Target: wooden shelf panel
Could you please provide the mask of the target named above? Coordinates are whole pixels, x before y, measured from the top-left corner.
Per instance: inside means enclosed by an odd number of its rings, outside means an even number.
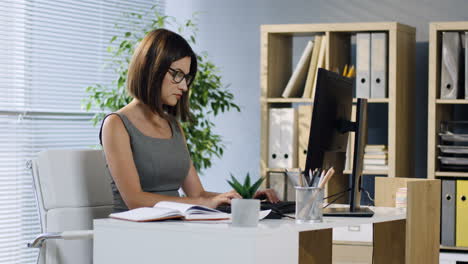
[[[309,98],[267,98],[265,99],[261,99],[261,101],[269,103],[313,103],[313,100]]]
[[[389,99],[387,98],[369,98],[367,99],[368,103],[389,103]],[[353,98],[353,103],[357,103],[357,99],[355,98]]]
[[[443,171],[445,172],[440,171],[436,171],[435,174],[436,177],[464,177],[468,178],[468,172],[453,172]]]
[[[266,172],[278,172],[276,173],[280,172],[284,172],[287,170],[283,169],[280,169],[268,168],[267,167]],[[287,169],[292,171],[295,169]]]
[[[441,244],[440,249],[447,250],[465,251],[467,251],[468,253],[468,248],[464,247],[453,247],[445,246],[442,245]]]
[[[431,22],[430,27],[432,28],[431,29],[439,31],[467,31],[468,29],[468,22],[466,21],[454,21],[450,22]]]
[[[415,28],[402,24],[395,22],[365,22],[361,23],[334,23],[312,24],[283,24],[261,25],[261,31],[263,32],[289,34],[311,33],[320,32],[351,32],[374,31],[401,31],[410,33],[415,35]]]
[[[468,104],[468,100],[466,99],[437,99],[436,102],[436,104]]]
[[[388,171],[386,170],[364,170],[363,173],[363,175],[388,175]],[[345,170],[344,169],[343,174],[350,174],[353,172],[350,170]]]
[[[313,103],[313,100],[309,98],[262,98],[261,100],[262,102],[273,103]],[[387,98],[369,98],[367,103],[389,103],[389,99]],[[357,98],[353,98],[353,103],[357,102]],[[467,101],[466,99],[467,103],[468,105],[468,99]]]
[[[363,171],[363,175],[388,175],[388,171],[386,170],[371,170],[373,171],[368,170],[367,171]],[[266,171],[269,172],[274,172],[278,173],[281,172],[285,172],[285,169],[279,169],[267,168]],[[344,169],[343,174],[351,174],[351,170],[345,170]],[[292,171],[297,171],[298,169],[299,168],[295,168],[291,169],[288,170]]]

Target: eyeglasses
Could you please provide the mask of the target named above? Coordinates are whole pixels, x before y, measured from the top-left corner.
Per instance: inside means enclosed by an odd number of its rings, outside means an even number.
[[[173,80],[175,83],[179,83],[185,78],[187,85],[190,85],[192,80],[193,80],[193,76],[188,74],[184,74],[184,72],[170,68],[169,67],[169,71],[173,78]]]

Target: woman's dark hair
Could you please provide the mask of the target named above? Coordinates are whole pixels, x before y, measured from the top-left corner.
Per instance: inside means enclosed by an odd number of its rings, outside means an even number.
[[[133,55],[132,60],[128,69],[127,90],[132,97],[136,98],[145,104],[154,112],[167,119],[169,117],[166,113],[171,115],[184,121],[190,119],[189,104],[189,91],[185,92],[175,106],[162,105],[161,96],[162,82],[170,66],[173,62],[186,57],[190,57],[191,59],[189,75],[195,77],[197,70],[197,61],[196,56],[189,44],[183,37],[176,33],[165,29],[157,29],[148,33],[143,39],[136,49]],[[190,89],[191,82],[187,87]]]

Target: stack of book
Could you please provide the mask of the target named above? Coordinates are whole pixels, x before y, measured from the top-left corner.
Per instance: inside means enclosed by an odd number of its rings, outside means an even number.
[[[364,160],[364,170],[388,170],[388,153],[387,146],[385,145],[366,145],[365,149]]]
[[[285,88],[282,93],[282,97],[287,98],[314,98],[315,87],[317,80],[317,73],[319,68],[325,68],[327,39],[325,35],[316,35],[313,40],[309,40]],[[348,68],[347,65],[343,71],[343,75],[349,77],[354,77],[355,73],[354,66]],[[340,74],[340,69],[332,69]]]

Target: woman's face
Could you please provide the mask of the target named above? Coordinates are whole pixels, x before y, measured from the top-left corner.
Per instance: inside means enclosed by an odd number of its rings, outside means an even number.
[[[184,74],[189,74],[190,70],[191,57],[185,57],[175,61],[171,64],[170,68],[166,74],[162,83],[161,98],[163,104],[171,106],[175,106],[182,96],[183,93],[187,92],[188,88],[188,84],[186,78],[183,78],[181,82],[177,83],[174,79],[174,77],[179,70],[179,75]]]

